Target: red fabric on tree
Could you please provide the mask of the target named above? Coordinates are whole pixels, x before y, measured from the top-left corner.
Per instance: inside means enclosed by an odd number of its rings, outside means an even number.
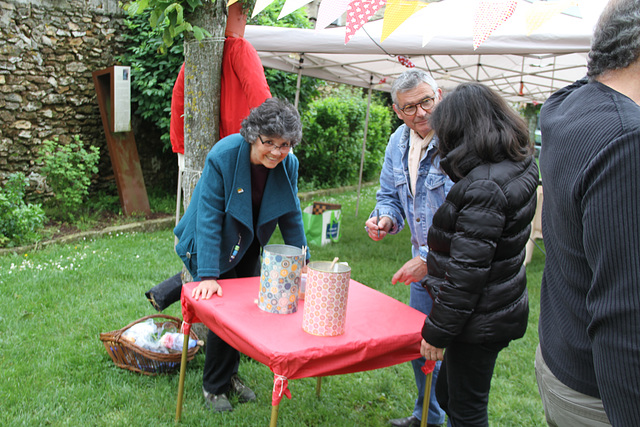
[[[227,37],[225,41],[223,56],[221,83],[220,129],[220,138],[239,132],[242,120],[247,117],[251,109],[260,105],[271,96],[270,90],[266,80],[261,62],[256,50],[246,39],[237,37]],[[173,88],[171,108],[170,135],[173,152],[184,154],[184,63],[181,68]]]
[[[170,139],[172,147],[172,152],[177,153],[184,154],[184,82],[184,62],[181,67],[177,78],[173,88],[171,104],[170,129]]]
[[[220,139],[239,132],[242,120],[247,117],[251,109],[260,105],[271,96],[270,90],[266,80],[260,59],[254,47],[245,38],[228,37],[225,42],[222,69],[221,102]]]

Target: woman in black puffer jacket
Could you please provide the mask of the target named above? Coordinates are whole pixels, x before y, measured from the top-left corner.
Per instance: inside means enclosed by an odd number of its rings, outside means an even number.
[[[479,83],[461,84],[439,104],[431,118],[431,124],[439,138],[439,152],[442,168],[455,183],[443,204],[434,216],[428,237],[428,274],[422,281],[434,300],[433,308],[422,329],[421,353],[428,360],[443,360],[436,386],[436,396],[440,405],[447,412],[450,426],[488,426],[487,408],[491,379],[498,353],[513,340],[523,336],[527,327],[528,303],[524,262],[526,244],[530,234],[530,225],[535,213],[538,172],[526,123],[494,92]]]

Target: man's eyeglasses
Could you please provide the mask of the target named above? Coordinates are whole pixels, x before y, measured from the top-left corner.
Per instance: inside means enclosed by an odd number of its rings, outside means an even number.
[[[415,104],[411,104],[404,106],[401,110],[404,114],[408,116],[412,116],[416,114],[419,106],[426,112],[427,112],[433,108],[435,104],[435,97],[427,97],[420,102]]]
[[[268,140],[267,141],[263,140],[261,136],[259,134],[258,136],[262,144],[268,148],[270,150],[278,149],[281,153],[288,153],[291,148],[291,144],[287,142],[283,143],[284,144],[278,145],[274,144],[272,141]]]

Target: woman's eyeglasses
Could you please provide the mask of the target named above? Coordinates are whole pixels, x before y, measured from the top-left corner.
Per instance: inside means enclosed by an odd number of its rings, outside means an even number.
[[[258,136],[262,144],[271,150],[277,149],[282,153],[288,153],[291,148],[291,144],[287,142],[284,143],[280,145],[276,145],[276,144],[269,140],[266,141],[262,139],[262,138],[259,134]]]
[[[416,114],[419,105],[426,113],[433,108],[435,104],[435,98],[429,97],[424,99],[420,102],[416,104],[410,104],[405,106],[401,110],[404,114],[408,116],[412,116]]]

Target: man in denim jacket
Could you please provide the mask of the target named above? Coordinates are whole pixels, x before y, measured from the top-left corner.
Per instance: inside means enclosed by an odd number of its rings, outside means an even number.
[[[427,237],[434,213],[440,207],[453,183],[439,167],[439,159],[433,159],[437,142],[429,121],[431,113],[442,97],[442,92],[432,77],[422,70],[411,69],[400,75],[392,85],[393,110],[404,123],[390,137],[380,178],[380,188],[377,194],[377,206],[366,223],[366,229],[372,240],[379,241],[389,234],[396,234],[403,229],[406,221],[411,231],[412,257],[392,277],[392,284],[400,282],[410,285],[410,306],[426,314],[431,311],[432,301],[426,290],[421,286],[420,281],[427,273],[426,257],[428,252]],[[426,376],[421,371],[425,358],[412,361],[418,394],[413,413],[409,417],[390,420],[390,424],[396,426],[419,426],[421,421]],[[440,365],[439,361],[434,371],[428,417],[428,426],[438,426],[444,423],[445,414],[437,402],[434,389]]]

